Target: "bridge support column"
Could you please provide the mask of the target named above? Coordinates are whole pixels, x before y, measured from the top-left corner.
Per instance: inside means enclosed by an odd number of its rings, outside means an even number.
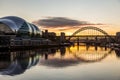
[[[99,46],[95,45],[95,49],[97,52],[98,48],[98,47]]]
[[[96,35],[95,39],[96,43],[98,41],[98,37]]]
[[[97,46],[99,45],[98,41],[98,37],[96,35],[94,45]],[[97,49],[97,48],[96,47],[96,49]]]
[[[87,36],[86,41],[86,45],[89,45],[89,40]]]
[[[77,46],[81,45],[79,43],[79,36],[77,39]]]

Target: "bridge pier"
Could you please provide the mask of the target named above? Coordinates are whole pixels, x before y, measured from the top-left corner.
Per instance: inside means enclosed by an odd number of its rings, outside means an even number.
[[[79,36],[77,39],[77,46],[79,46],[80,45],[79,40]]]
[[[95,45],[95,49],[97,52],[98,48],[98,47],[99,46]]]

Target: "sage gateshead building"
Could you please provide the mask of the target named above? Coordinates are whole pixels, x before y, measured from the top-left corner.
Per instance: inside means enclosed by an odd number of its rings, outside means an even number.
[[[42,43],[44,42],[42,41],[46,42],[45,41],[42,37],[41,39],[42,33],[42,31],[35,25],[30,23],[19,17],[13,16],[6,16],[8,17],[4,17],[0,18],[0,46],[6,45],[13,46],[21,46],[25,45],[28,46],[33,45],[31,46],[36,45],[38,45]]]

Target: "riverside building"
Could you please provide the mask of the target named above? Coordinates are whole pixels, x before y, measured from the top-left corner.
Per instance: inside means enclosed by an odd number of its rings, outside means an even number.
[[[14,47],[29,46],[37,46],[48,43],[47,40],[41,37],[42,35],[42,31],[35,25],[26,21],[23,19],[19,17],[13,16],[6,16],[8,17],[4,17],[0,18],[0,47],[9,47],[14,46]]]

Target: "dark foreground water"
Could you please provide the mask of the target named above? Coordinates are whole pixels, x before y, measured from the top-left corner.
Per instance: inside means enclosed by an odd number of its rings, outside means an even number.
[[[17,51],[12,51],[4,52],[0,52],[0,80],[120,80],[120,49],[114,50],[98,47],[79,46],[75,46],[73,47],[66,47],[43,49],[29,50],[23,51],[25,50]]]

